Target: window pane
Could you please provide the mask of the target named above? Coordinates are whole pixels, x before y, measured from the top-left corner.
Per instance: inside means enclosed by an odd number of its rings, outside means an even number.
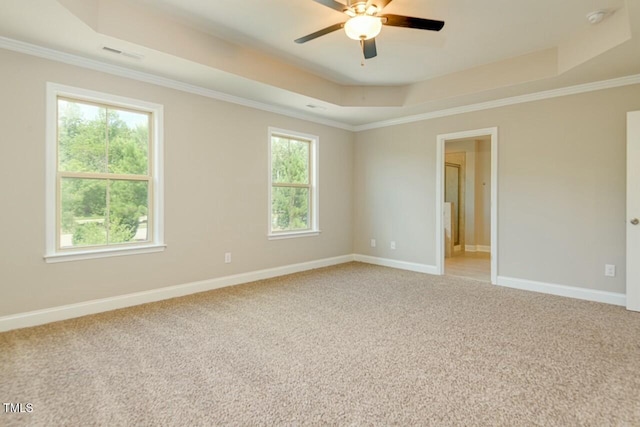
[[[149,146],[149,128],[150,114],[110,109],[108,110],[109,122],[109,172],[119,174],[148,174]]]
[[[58,152],[59,170],[71,172],[106,172],[106,109],[97,106],[58,99],[58,142],[59,148]]]
[[[147,241],[149,237],[147,225],[148,203],[148,181],[133,181],[111,180],[110,184],[109,243],[124,243],[138,241]]]
[[[272,139],[271,149],[272,153],[272,182],[277,183],[286,183],[309,184],[309,155],[310,143],[274,136]]]
[[[274,186],[272,189],[272,231],[286,231],[310,229],[310,220],[309,213],[310,199],[309,188],[278,187]]]
[[[105,221],[106,217],[107,180],[90,179],[62,178],[61,183],[61,206],[60,219],[61,223],[60,242],[60,247],[66,248],[93,245],[103,245],[107,242]]]

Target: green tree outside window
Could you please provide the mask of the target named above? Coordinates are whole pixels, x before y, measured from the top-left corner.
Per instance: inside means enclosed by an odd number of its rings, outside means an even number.
[[[58,98],[58,168],[60,192],[59,218],[60,226],[59,246],[63,248],[128,243],[148,240],[150,236],[147,229],[149,210],[150,178],[150,113],[131,111],[62,98]]]
[[[311,148],[311,141],[299,140],[283,136],[273,135],[271,142],[271,163],[272,182],[271,201],[272,211],[271,215],[272,221],[271,227],[272,232],[295,231],[307,230],[311,228],[311,164],[310,160]]]

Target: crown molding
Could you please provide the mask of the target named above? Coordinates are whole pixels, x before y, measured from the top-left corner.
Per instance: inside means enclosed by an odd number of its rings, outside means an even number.
[[[0,36],[0,48],[80,67],[169,88],[247,107],[291,117],[350,131],[354,131],[354,126],[344,123],[302,113],[286,108],[251,100],[195,85],[141,71],[134,70],[130,68],[80,56],[16,40]]]
[[[300,112],[290,109],[247,99],[145,72],[138,71],[122,66],[80,56],[0,36],[0,48],[110,74],[198,95],[218,100],[320,124],[353,132],[357,132],[444,117],[524,103],[618,87],[636,84],[640,84],[640,74],[572,86],[495,100],[386,120],[356,126]]]
[[[375,122],[363,125],[354,126],[354,131],[356,132],[427,120],[483,110],[548,99],[565,96],[636,84],[640,84],[640,74],[636,74],[628,76],[583,84],[511,97],[446,109],[393,119]]]

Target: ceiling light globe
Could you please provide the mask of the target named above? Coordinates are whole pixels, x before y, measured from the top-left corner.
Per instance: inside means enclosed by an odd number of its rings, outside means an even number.
[[[380,19],[376,17],[367,15],[361,15],[350,19],[345,24],[344,28],[348,37],[355,40],[367,40],[376,37],[380,32],[382,28],[382,23]]]

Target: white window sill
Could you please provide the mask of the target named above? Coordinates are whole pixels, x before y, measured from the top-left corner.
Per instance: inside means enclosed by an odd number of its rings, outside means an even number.
[[[307,231],[293,232],[286,232],[269,234],[268,237],[269,240],[275,240],[295,238],[302,237],[306,237],[317,236],[322,232],[319,230],[305,230]]]
[[[106,248],[68,252],[62,252],[45,255],[44,258],[47,263],[54,263],[75,261],[100,258],[122,256],[160,252],[165,250],[166,246],[165,244],[155,244],[157,245],[134,246],[128,247]]]

